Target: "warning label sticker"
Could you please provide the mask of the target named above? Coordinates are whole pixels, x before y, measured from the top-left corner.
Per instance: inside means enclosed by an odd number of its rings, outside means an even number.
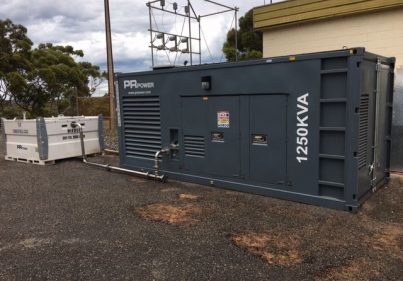
[[[230,128],[230,115],[229,111],[218,111],[217,114],[217,127],[220,128]]]

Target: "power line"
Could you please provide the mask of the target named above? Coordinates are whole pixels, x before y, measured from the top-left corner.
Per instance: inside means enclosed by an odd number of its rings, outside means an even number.
[[[231,29],[235,19],[235,15],[234,15],[231,23],[229,27],[228,29],[227,27],[227,35],[228,33]],[[224,57],[224,52],[222,52],[222,55],[220,59],[220,61],[221,63]],[[235,31],[236,32],[237,32],[236,28]],[[237,48],[236,51],[237,53]]]
[[[212,62],[214,62],[214,59],[209,48],[208,44],[206,39],[202,28],[200,26],[200,28],[202,35],[203,38],[207,49],[210,56]]]

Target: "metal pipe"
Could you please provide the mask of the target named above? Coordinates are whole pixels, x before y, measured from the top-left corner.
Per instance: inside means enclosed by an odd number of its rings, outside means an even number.
[[[150,31],[154,33],[159,33],[173,36],[177,36],[183,38],[188,38],[190,37],[184,36],[180,36],[182,35],[166,32],[162,32],[157,30],[151,29],[147,30]],[[199,38],[193,37],[189,39],[196,40],[200,40]]]
[[[160,172],[160,162],[159,158],[161,154],[164,154],[169,152],[171,150],[167,149],[163,149],[161,150],[156,152],[155,154],[154,161],[155,162],[154,169],[155,167],[154,174],[157,178],[158,177]]]
[[[230,9],[234,9],[234,8],[224,5],[220,3],[218,3],[214,1],[209,0],[205,0],[205,1],[219,6]]]
[[[108,149],[104,149],[104,152],[108,153],[113,154],[119,155],[119,151],[118,150]]]
[[[189,21],[189,38],[192,38],[191,27],[191,23],[190,6],[190,0],[188,0],[189,14],[188,13]],[[190,49],[190,64],[192,67],[193,63],[193,54],[192,43],[192,39],[189,39]]]
[[[230,9],[222,11],[212,13],[210,14],[206,14],[199,17],[203,17],[201,18],[206,17],[207,17],[220,14],[229,12],[235,10],[233,9]]]
[[[202,57],[201,42],[201,18],[199,15],[198,19],[199,35],[199,63],[201,66],[202,61]]]
[[[154,9],[165,12],[172,14],[177,15],[184,17],[190,17],[192,19],[197,20],[197,17],[191,16],[189,12],[189,15],[186,15],[181,13],[175,12],[177,13],[168,10],[159,8],[160,7],[151,6],[152,9]],[[189,11],[190,13],[190,10]]]
[[[104,164],[96,163],[88,161],[85,151],[84,136],[83,130],[81,125],[75,121],[71,123],[72,128],[78,127],[80,131],[80,137],[82,157],[83,163],[105,169],[109,171],[119,172],[127,174],[132,175],[158,180],[165,183],[166,177],[165,175],[160,175],[160,169],[159,156],[161,153],[165,153],[169,152],[169,149],[164,149],[156,153],[157,161],[155,163],[157,167],[156,168],[153,174],[149,172],[134,171],[118,167],[112,166],[109,164]]]
[[[199,17],[196,13],[194,9],[192,4],[191,4],[189,0],[189,3],[190,7],[193,12],[195,18],[198,19]]]

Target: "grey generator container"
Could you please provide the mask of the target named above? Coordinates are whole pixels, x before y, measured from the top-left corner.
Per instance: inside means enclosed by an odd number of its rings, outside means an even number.
[[[120,162],[126,168],[136,170],[154,170],[154,154],[162,148],[169,148],[171,153],[162,157],[162,172],[172,179],[231,189],[354,212],[370,194],[386,183],[389,177],[394,70],[395,58],[387,58],[366,52],[364,47],[334,51],[288,56],[243,62],[193,66],[116,75],[118,110],[118,126],[120,133]]]

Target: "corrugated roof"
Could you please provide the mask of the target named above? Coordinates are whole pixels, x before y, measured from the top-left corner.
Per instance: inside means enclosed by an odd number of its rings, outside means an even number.
[[[381,10],[399,7],[403,7],[403,0],[290,0],[269,5],[258,7],[254,9],[254,29],[260,29],[273,28],[286,25],[296,24],[349,15],[373,12]]]

